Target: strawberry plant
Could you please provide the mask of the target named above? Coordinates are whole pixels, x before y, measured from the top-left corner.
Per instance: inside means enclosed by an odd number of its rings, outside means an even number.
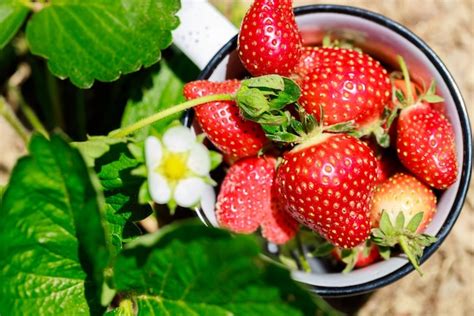
[[[250,76],[218,82],[196,79],[199,71],[182,53],[171,47],[173,30],[181,23],[176,15],[180,8],[179,0],[144,1],[8,0],[0,4],[0,67],[6,67],[0,78],[5,83],[0,100],[0,112],[27,145],[27,153],[17,163],[5,187],[0,187],[0,314],[117,315],[181,314],[214,315],[337,315],[325,302],[293,281],[287,268],[315,272],[308,259],[320,258],[337,272],[346,273],[404,253],[418,271],[423,249],[437,240],[424,232],[436,212],[436,195],[428,186],[442,191],[458,178],[452,127],[447,118],[429,105],[442,102],[433,83],[423,92],[423,83],[412,82],[403,58],[399,57],[400,69],[385,69],[376,58],[349,43],[326,36],[318,46],[304,47],[289,0],[255,0],[244,18],[238,38],[237,55]],[[262,258],[263,244],[277,251],[279,263]],[[198,216],[220,228],[210,228],[194,218]],[[390,142],[399,155],[391,151]]]
[[[64,315],[165,314],[258,315],[269,312],[274,315],[336,314],[327,304],[295,283],[287,270],[261,259],[259,241],[252,236],[233,236],[224,230],[210,229],[194,219],[193,207],[214,207],[215,197],[213,188],[216,184],[209,173],[221,163],[222,155],[203,146],[204,137],[179,124],[183,108],[171,109],[172,114],[161,120],[153,120],[131,131],[126,128],[189,98],[201,97],[207,93],[192,90],[200,96],[183,94],[184,83],[197,77],[197,69],[185,56],[169,47],[172,42],[171,31],[180,24],[176,14],[180,7],[179,0],[143,1],[37,1],[10,0],[0,3],[0,79],[4,88],[0,97],[0,112],[25,142],[28,150],[12,170],[9,182],[0,188],[0,315]],[[246,139],[254,156],[267,141],[263,130],[257,123],[249,122],[250,130],[243,133],[259,133],[254,139]],[[277,217],[270,208],[261,221],[271,236],[278,236]],[[246,152],[239,146],[230,146],[229,156]],[[196,109],[197,115],[205,120],[207,108]],[[216,101],[216,106],[232,106],[232,101]],[[236,120],[240,119],[235,109],[225,108],[232,112]],[[150,221],[160,229],[150,229]]]

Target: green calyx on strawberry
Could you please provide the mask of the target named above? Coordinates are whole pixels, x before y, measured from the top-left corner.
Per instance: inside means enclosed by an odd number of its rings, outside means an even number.
[[[419,266],[419,260],[423,253],[423,249],[436,241],[435,237],[422,233],[433,217],[436,211],[436,198],[433,192],[425,185],[412,176],[404,173],[398,173],[391,177],[383,183],[375,190],[372,204],[370,212],[371,221],[373,227],[371,240],[381,248],[381,253],[385,258],[389,256],[389,248],[399,245],[415,268],[421,273]]]
[[[334,248],[331,254],[338,260],[342,262],[346,265],[342,273],[347,273],[351,271],[355,268],[361,268],[369,265],[379,260],[380,260],[381,256],[378,247],[369,240],[368,240],[363,244],[358,246],[350,249],[344,249]]]
[[[289,75],[298,62],[302,43],[292,8],[292,0],[255,0],[243,19],[238,39],[238,53],[241,61],[245,68],[254,76],[258,76],[270,74],[277,74],[285,76]]]
[[[196,108],[196,117],[206,135],[215,146],[221,150],[224,155],[233,161],[249,156],[257,155],[267,143],[266,128],[271,130],[279,124],[287,125],[291,118],[291,113],[284,107],[295,102],[300,97],[300,90],[297,84],[290,79],[276,75],[269,75],[242,80],[229,80],[222,82],[213,82],[205,80],[194,81],[186,84],[184,88],[184,93],[187,101],[164,110],[123,128],[111,132],[109,136],[115,138],[122,138],[144,127],[169,116],[192,108]]]
[[[413,93],[409,74],[403,58],[399,57],[400,64],[405,82],[406,94],[399,90],[396,94],[398,101],[397,107],[402,109],[398,118],[397,129],[397,141],[396,146],[399,159],[404,166],[421,180],[432,187],[438,189],[445,189],[456,181],[458,173],[458,167],[455,149],[454,132],[452,125],[444,115],[429,104],[443,102],[443,98],[436,95],[435,83],[432,82],[426,92],[415,99]]]
[[[196,118],[201,128],[208,138],[217,148],[231,159],[235,160],[244,157],[257,155],[267,141],[264,133],[260,126],[253,122],[245,120],[241,117],[239,109],[234,100],[230,101],[220,101],[210,102],[196,106],[194,109]],[[185,85],[183,93],[187,101],[201,97],[224,93],[235,94],[241,87],[241,82],[237,80],[229,80],[222,82],[213,82],[203,80],[191,82]]]

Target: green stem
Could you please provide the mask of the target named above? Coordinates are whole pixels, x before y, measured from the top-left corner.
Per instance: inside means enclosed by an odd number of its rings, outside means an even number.
[[[25,116],[27,120],[33,128],[33,130],[39,132],[47,138],[49,138],[48,132],[46,130],[44,126],[37,116],[33,110],[26,102],[22,95],[19,86],[8,86],[8,93],[16,99],[21,111]]]
[[[403,235],[402,235],[400,236],[399,237],[399,243],[403,251],[407,256],[409,260],[420,275],[423,276],[423,274],[421,270],[417,260],[410,249],[409,248],[407,237]]]
[[[20,102],[20,108],[23,113],[28,121],[30,123],[34,130],[40,133],[47,138],[49,138],[49,135],[45,128],[31,107],[24,102]]]
[[[52,75],[48,69],[46,69],[46,81],[52,107],[54,125],[64,130],[65,125],[62,108],[61,103],[58,86],[58,79]]]
[[[27,144],[29,140],[29,134],[27,130],[24,126],[19,120],[12,110],[7,104],[4,98],[0,96],[0,115],[4,117],[5,119],[23,140],[25,144]]]
[[[406,87],[407,95],[407,97],[406,95],[408,105],[410,105],[414,104],[414,98],[413,98],[411,82],[409,72],[403,57],[402,57],[398,55],[397,58],[398,61],[402,72]]]
[[[229,94],[218,94],[216,95],[211,95],[202,97],[181,103],[172,107],[159,112],[123,128],[110,132],[108,136],[114,138],[122,138],[142,128],[162,119],[167,117],[198,105],[210,102],[219,101],[230,101],[234,100],[234,96]]]
[[[311,272],[311,268],[309,263],[306,258],[299,233],[295,236],[296,240],[299,256],[299,260],[302,268],[304,272]]]

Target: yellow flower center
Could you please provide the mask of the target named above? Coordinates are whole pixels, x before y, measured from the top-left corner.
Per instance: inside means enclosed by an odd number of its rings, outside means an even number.
[[[161,167],[166,178],[173,180],[178,180],[184,177],[187,171],[187,154],[179,153],[168,153],[165,157]]]

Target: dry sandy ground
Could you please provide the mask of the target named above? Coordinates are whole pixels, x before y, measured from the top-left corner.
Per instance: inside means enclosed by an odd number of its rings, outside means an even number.
[[[461,215],[451,233],[438,251],[422,266],[426,276],[421,278],[414,273],[397,282],[374,293],[356,314],[363,315],[474,315],[474,191],[471,184],[469,195]],[[463,93],[471,118],[474,117],[474,68],[472,60],[474,59],[474,0],[422,0],[418,1],[400,0],[369,1],[365,0],[339,0],[331,3],[346,4],[363,7],[383,14],[405,25],[426,41],[444,61],[457,81]],[[9,172],[17,158],[24,150],[22,143],[0,117],[0,184],[6,183]],[[327,2],[308,0],[295,0],[296,5]],[[355,304],[354,301],[342,301],[341,304]]]

